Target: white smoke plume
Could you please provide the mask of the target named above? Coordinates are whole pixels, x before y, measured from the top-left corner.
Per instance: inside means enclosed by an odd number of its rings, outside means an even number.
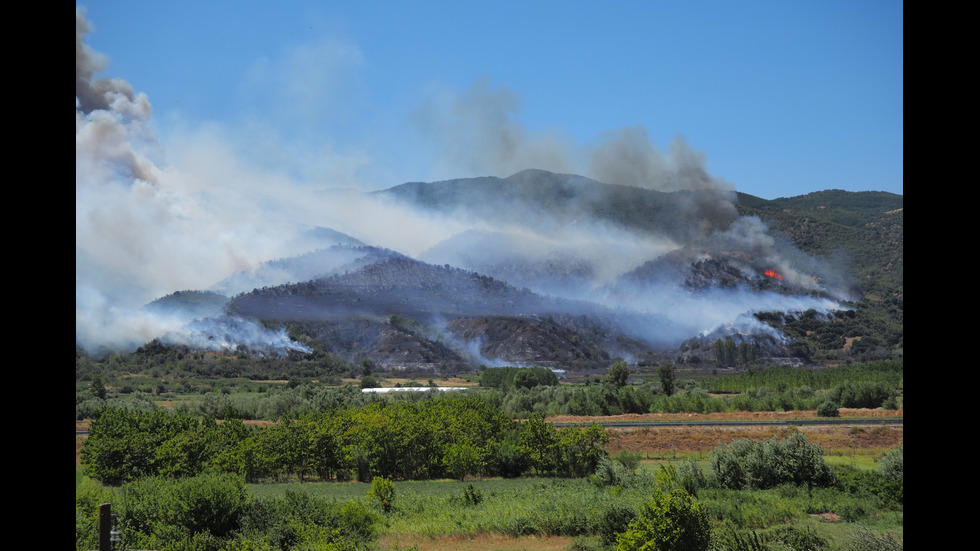
[[[218,319],[204,319],[194,320],[182,326],[177,330],[162,337],[161,342],[186,345],[196,349],[224,352],[244,349],[262,352],[266,351],[283,356],[291,351],[307,354],[314,351],[308,347],[290,339],[284,328],[277,330],[269,330],[254,322],[236,317],[226,316]]]
[[[251,201],[243,201],[241,196],[202,183],[209,173],[191,175],[165,165],[163,150],[149,126],[152,108],[146,94],[135,93],[129,83],[117,78],[96,78],[107,66],[107,58],[86,45],[85,36],[93,30],[80,9],[76,10],[76,342],[90,351],[128,349],[169,332],[179,331],[186,320],[150,314],[140,308],[150,300],[177,290],[205,288],[236,270],[245,269],[280,244],[275,229],[278,221],[260,217],[249,219]],[[220,149],[212,148],[214,166],[221,163]]]

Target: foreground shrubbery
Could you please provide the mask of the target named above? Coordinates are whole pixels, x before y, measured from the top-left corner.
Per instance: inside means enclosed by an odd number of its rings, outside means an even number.
[[[311,549],[341,551],[361,549],[376,536],[379,516],[357,500],[342,502],[315,498],[305,493],[288,492],[282,497],[255,498],[247,492],[241,479],[233,475],[199,475],[180,479],[148,477],[125,484],[115,492],[100,487],[89,479],[76,490],[76,549],[94,549],[97,545],[97,510],[100,503],[111,502],[123,537],[122,548],[182,550],[192,551]]]
[[[100,502],[113,502],[129,547],[189,550],[260,549],[354,549],[365,546],[382,532],[442,536],[457,534],[557,535],[581,538],[578,548],[609,549],[619,543],[623,548],[678,549],[690,541],[693,549],[732,550],[818,550],[849,549],[850,538],[837,542],[813,531],[812,515],[832,515],[857,526],[891,517],[902,523],[902,448],[885,455],[876,471],[828,470],[817,450],[798,432],[785,439],[745,445],[749,453],[737,453],[726,445],[712,451],[710,468],[703,469],[693,462],[646,471],[628,454],[601,459],[590,477],[471,481],[465,484],[446,482],[396,482],[378,477],[369,484],[302,485],[303,490],[257,496],[246,491],[241,478],[231,474],[205,474],[187,478],[145,477],[110,489],[88,479],[76,489],[76,549],[94,548],[95,510]],[[854,537],[889,545],[899,542],[894,537],[862,528]],[[736,485],[725,471],[713,466],[735,462],[748,474]],[[333,497],[315,497],[304,488],[328,490]],[[770,475],[759,471],[758,459],[765,458]],[[706,524],[711,535],[705,548]]]
[[[707,550],[711,543],[711,531],[707,515],[702,504],[683,489],[676,489],[669,492],[658,490],[652,500],[642,505],[635,519],[630,522],[625,531],[617,536],[617,551],[700,551]]]

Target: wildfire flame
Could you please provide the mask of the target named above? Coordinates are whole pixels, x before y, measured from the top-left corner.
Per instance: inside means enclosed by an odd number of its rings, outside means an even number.
[[[776,279],[781,280],[783,279],[781,275],[778,274],[778,273],[771,269],[767,269],[764,273],[765,275]]]

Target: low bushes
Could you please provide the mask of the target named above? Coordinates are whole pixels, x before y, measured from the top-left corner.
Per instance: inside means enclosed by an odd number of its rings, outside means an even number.
[[[702,504],[684,490],[677,489],[669,492],[657,491],[653,499],[642,506],[637,516],[628,525],[626,531],[617,536],[617,551],[707,551],[711,542],[711,530],[706,512]]]
[[[810,487],[824,487],[834,485],[837,480],[835,472],[827,465],[822,456],[823,450],[820,446],[809,442],[802,433],[797,432],[784,440],[774,438],[761,442],[743,439],[715,448],[711,455],[711,464],[716,483],[722,487],[732,489],[754,488],[767,489],[782,484],[804,485]]]
[[[289,491],[282,497],[253,498],[239,477],[227,474],[207,475],[177,479],[149,477],[125,484],[115,491],[99,487],[89,480],[76,493],[76,549],[93,549],[97,543],[97,512],[99,503],[109,502],[117,516],[125,548],[215,551],[230,549],[272,550],[287,549],[325,549],[341,551],[358,549],[376,536],[378,517],[358,501],[339,502],[315,498],[305,493]]]

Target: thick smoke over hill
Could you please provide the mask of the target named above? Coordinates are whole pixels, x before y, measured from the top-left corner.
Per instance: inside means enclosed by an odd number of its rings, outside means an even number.
[[[76,8],[76,342],[91,352],[130,349],[162,336],[188,344],[221,340],[221,347],[231,347],[238,333],[247,346],[301,349],[279,333],[266,334],[236,319],[216,326],[142,308],[152,300],[183,289],[211,289],[230,294],[251,291],[250,286],[288,283],[300,273],[309,278],[355,269],[333,257],[320,267],[309,264],[313,251],[343,242],[386,248],[431,263],[477,271],[539,293],[592,301],[607,307],[653,313],[668,322],[647,330],[651,342],[668,342],[715,329],[756,310],[832,309],[842,294],[825,286],[830,274],[817,274],[802,256],[774,241],[759,219],[737,216],[733,185],[710,177],[703,158],[679,139],[661,154],[640,126],[611,132],[596,145],[583,147],[562,136],[535,136],[516,122],[517,96],[481,81],[459,96],[429,99],[412,114],[418,130],[438,149],[433,171],[447,175],[495,175],[479,181],[437,182],[429,188],[407,185],[373,193],[337,188],[335,180],[305,180],[302,170],[282,171],[242,154],[230,132],[212,125],[184,128],[165,149],[149,125],[153,111],[148,97],[119,78],[100,78],[109,60],[84,42],[93,27]],[[743,276],[736,286],[695,291],[678,281],[628,275],[669,254],[682,269],[706,257],[727,259]],[[764,269],[774,269],[783,278],[778,286],[758,287]],[[827,295],[821,299],[791,295],[787,291]],[[355,164],[372,162],[359,154]],[[340,164],[354,161],[330,156]]]
[[[148,125],[153,110],[145,93],[135,93],[129,83],[117,78],[95,78],[107,65],[106,57],[87,46],[84,38],[93,29],[82,13],[76,8],[76,341],[90,351],[132,348],[163,334],[180,329],[186,320],[141,312],[141,306],[150,300],[179,289],[205,288],[233,271],[248,268],[256,259],[256,254],[268,254],[281,244],[277,238],[267,239],[265,235],[275,235],[275,221],[257,215],[254,220],[243,220],[241,215],[257,214],[256,210],[239,209],[241,194],[229,194],[216,203],[216,198],[229,189],[202,186],[202,174],[187,174],[166,165],[162,148]]]

